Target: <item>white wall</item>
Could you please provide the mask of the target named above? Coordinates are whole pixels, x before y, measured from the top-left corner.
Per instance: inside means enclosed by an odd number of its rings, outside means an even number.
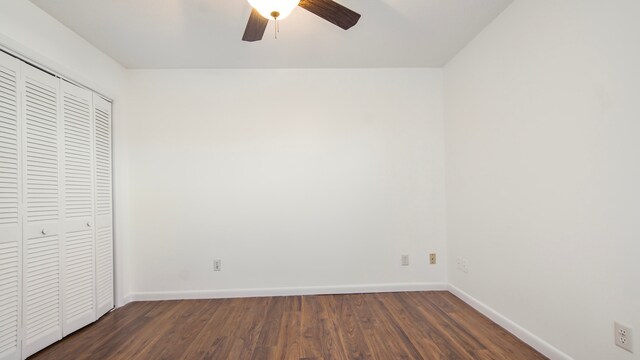
[[[0,43],[54,70],[95,89],[111,97],[115,97],[122,88],[125,75],[122,66],[104,54],[29,1],[25,0],[1,0],[0,5]]]
[[[128,71],[26,0],[0,1],[0,43],[115,99],[115,183],[118,303],[129,293],[141,298],[249,293],[239,289],[276,289],[281,292],[363,289],[417,288],[447,281],[446,256],[440,257],[438,266],[427,266],[427,253],[433,251],[445,256],[445,229],[448,233],[449,282],[576,359],[638,359],[613,346],[612,321],[618,320],[640,330],[640,263],[634,259],[639,252],[640,184],[640,101],[639,3],[634,0],[517,0],[445,68],[445,100],[440,70],[294,70]],[[446,108],[447,229],[444,220],[444,171],[443,100]],[[469,258],[470,270],[467,275],[455,269],[457,256]],[[411,267],[399,267],[399,255],[411,254]],[[223,272],[212,272],[212,258],[223,259]]]
[[[134,298],[218,296],[256,293],[256,289],[271,289],[271,293],[323,292],[371,289],[418,288],[445,282],[444,249],[444,160],[441,70],[163,70],[131,72],[132,120],[130,138],[131,234],[135,241],[132,256],[135,260]],[[427,265],[429,251],[442,253],[440,265]],[[411,266],[400,267],[400,254],[411,254]],[[222,258],[222,271],[213,273],[212,259]]]
[[[640,252],[640,3],[635,0],[598,1],[594,0],[516,0],[506,11],[453,60],[445,68],[447,195],[447,218],[450,282],[456,286],[575,359],[640,359],[640,262],[637,257]],[[614,319],[635,328],[636,355],[632,355],[612,345]],[[468,275],[456,269],[457,256],[469,259]]]
[[[101,52],[90,44],[27,0],[1,0],[0,5],[0,47],[28,59],[91,88],[109,97],[114,100],[114,184],[116,259],[116,302],[122,305],[125,294],[130,292],[126,274],[127,270],[125,245],[127,245],[125,226],[127,219],[127,182],[126,129],[125,110],[122,101],[126,87],[126,71],[115,61]]]

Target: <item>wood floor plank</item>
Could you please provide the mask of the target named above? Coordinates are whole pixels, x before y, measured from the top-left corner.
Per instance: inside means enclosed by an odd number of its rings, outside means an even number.
[[[234,343],[234,339],[230,336],[234,328],[238,321],[242,316],[246,306],[247,299],[226,299],[216,301],[218,306],[196,338],[186,350],[183,359],[224,359],[230,352]]]
[[[257,341],[256,346],[251,358],[255,360],[274,358],[274,355],[272,349],[276,346],[280,336],[281,326],[285,311],[285,304],[286,298],[282,297],[272,298],[269,304],[266,314],[262,323],[262,330]]]
[[[393,318],[389,310],[380,299],[392,295],[388,292],[383,294],[373,294],[370,296],[365,296],[365,301],[375,316],[376,330],[381,333],[383,338],[395,340],[392,342],[388,342],[389,348],[393,350],[392,358],[399,359],[423,359],[416,347],[399,325]]]
[[[262,358],[278,360],[296,360],[300,359],[300,347],[301,325],[300,313],[301,297],[285,297],[280,305],[282,306],[280,310],[281,318],[279,322],[279,329],[271,329],[278,334],[275,342],[266,347],[263,345],[257,347],[254,353],[254,358]],[[268,331],[266,328],[264,331]]]
[[[95,323],[80,330],[62,340],[65,346],[58,346],[59,342],[41,351],[37,356],[52,359],[69,359],[71,358],[81,360],[90,359],[97,348],[108,342],[108,338],[104,336],[105,333],[122,331],[126,327],[130,330],[135,330],[136,326],[135,322],[142,316],[148,312],[155,304],[151,302],[136,302],[127,305],[105,315]]]
[[[325,307],[323,296],[305,296],[302,300],[302,323],[301,354],[302,358],[346,359],[342,345],[340,343],[333,324],[330,319]]]
[[[180,301],[173,303],[169,301],[163,301],[142,317],[143,321],[139,332],[147,335],[145,336],[130,336],[122,339],[123,341],[119,344],[115,350],[115,354],[111,355],[112,359],[125,360],[135,359],[144,355],[149,345],[153,344],[160,335],[172,326],[179,314],[189,306],[189,303],[185,301]],[[102,351],[94,355],[98,358],[105,358],[109,353],[113,353],[113,344],[109,344],[110,346],[103,347]]]
[[[195,337],[204,326],[208,319],[207,314],[211,309],[211,300],[194,300],[196,301],[183,302],[184,306],[183,311],[179,312],[166,327],[159,327],[155,329],[157,335],[154,341],[149,343],[137,358],[142,359],[162,359],[171,360],[178,359],[183,355],[184,349],[189,347],[193,342]]]
[[[462,329],[439,309],[433,307],[431,303],[421,298],[416,293],[409,293],[402,299],[407,308],[415,308],[431,325],[443,337],[444,341],[440,344],[442,348],[447,347],[461,359],[474,360],[473,353],[478,350],[483,350],[484,348],[473,336],[469,336],[469,333]]]
[[[32,356],[36,360],[63,359],[148,360],[169,359],[198,360],[202,359],[239,360],[256,359],[281,360],[388,359],[541,360],[546,358],[449,292],[397,293],[275,297],[209,300],[188,300],[132,303],[105,315],[102,319]]]
[[[397,341],[388,341],[392,335],[384,325],[376,311],[370,307],[367,298],[376,295],[373,294],[369,295],[355,295],[352,302],[355,313],[361,328],[365,336],[365,340],[372,351],[372,357],[375,359],[388,359],[407,358],[407,354],[403,352],[398,355],[398,350]]]
[[[533,349],[528,345],[520,341],[513,335],[483,315],[473,309],[458,298],[447,292],[443,292],[424,299],[431,302],[438,308],[443,309],[451,319],[459,323],[463,328],[476,329],[477,333],[482,334],[482,336],[478,336],[478,340],[484,344],[490,350],[491,357],[501,360],[508,360],[525,356],[522,354],[529,354]],[[546,359],[540,354],[533,359]]]
[[[273,299],[269,298],[256,298],[254,299],[246,299],[244,310],[242,312],[243,314],[234,332],[230,336],[234,339],[234,343],[228,355],[229,358],[246,359],[251,359],[255,348],[263,331],[265,323],[265,319],[268,315],[268,310]]]
[[[329,313],[333,315],[331,318],[338,333],[340,340],[344,347],[344,351],[348,358],[356,360],[373,359],[372,351],[365,339],[364,333],[363,333],[351,304],[352,297],[347,296],[332,296],[326,298]]]
[[[396,321],[413,341],[417,343],[416,346],[422,357],[426,359],[451,359],[456,358],[461,359],[465,357],[465,353],[459,353],[447,343],[447,341],[434,325],[425,320],[425,319],[415,307],[406,305],[402,294],[394,294],[397,296],[389,297],[384,297],[382,300],[387,307],[391,309],[391,313]]]

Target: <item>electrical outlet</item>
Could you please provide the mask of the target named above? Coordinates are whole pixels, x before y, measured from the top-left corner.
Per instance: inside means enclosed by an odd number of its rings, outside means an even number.
[[[431,253],[429,256],[430,263],[431,265],[435,265],[437,261],[436,254],[437,253]]]
[[[614,328],[615,344],[619,347],[632,353],[633,352],[632,345],[632,331],[630,328],[615,322],[614,324]]]
[[[404,266],[409,266],[409,255],[401,255],[401,265]]]
[[[221,271],[221,260],[219,259],[214,259],[213,266],[213,270],[216,271]]]
[[[458,256],[456,259],[457,268],[458,270],[462,270],[462,258]]]

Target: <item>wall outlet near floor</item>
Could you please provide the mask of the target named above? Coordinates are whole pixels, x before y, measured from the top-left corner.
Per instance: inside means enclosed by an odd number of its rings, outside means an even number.
[[[615,322],[614,325],[615,344],[619,347],[632,353],[633,352],[632,343],[632,331],[630,328]]]
[[[213,264],[213,270],[216,271],[221,271],[221,260],[219,259],[214,259]]]
[[[436,253],[431,253],[429,256],[429,260],[431,265],[435,265],[437,262],[437,260]]]
[[[401,265],[404,266],[409,266],[409,255],[401,255]]]

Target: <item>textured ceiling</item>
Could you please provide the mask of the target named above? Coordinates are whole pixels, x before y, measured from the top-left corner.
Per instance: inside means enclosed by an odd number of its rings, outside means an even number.
[[[251,9],[245,0],[31,0],[38,6],[128,68],[360,68],[383,67],[440,67],[448,61],[503,10],[510,4],[513,0],[336,0],[340,3],[362,14],[359,24],[346,32],[301,8],[297,8],[289,17],[281,22],[278,40],[274,39],[273,23],[270,23],[263,41],[254,43],[241,42],[241,38]]]

